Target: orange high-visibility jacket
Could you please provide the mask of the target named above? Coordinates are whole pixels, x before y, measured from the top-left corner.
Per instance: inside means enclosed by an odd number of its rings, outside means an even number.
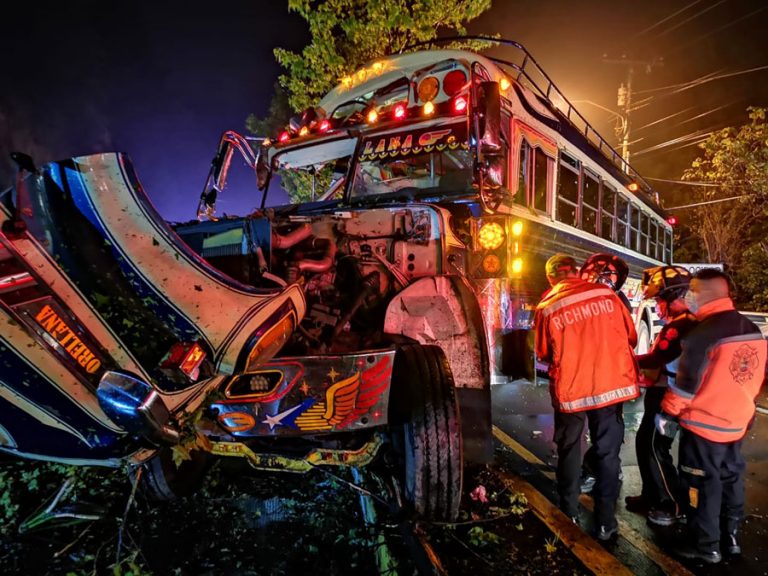
[[[765,377],[768,344],[756,326],[736,311],[730,298],[723,298],[702,306],[696,315],[700,322],[682,341],[682,352],[674,385],[669,386],[662,402],[662,411],[677,418],[681,426],[710,441],[722,443],[737,441],[743,438],[755,413],[755,402]]]
[[[563,412],[576,412],[602,407],[636,398],[639,394],[637,370],[633,352],[637,337],[632,319],[627,309],[609,287],[575,278],[562,280],[544,297],[537,307],[535,317],[537,357],[550,364],[549,371],[553,401],[556,408]]]

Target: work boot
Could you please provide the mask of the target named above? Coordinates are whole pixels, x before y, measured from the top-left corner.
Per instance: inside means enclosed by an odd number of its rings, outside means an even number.
[[[648,512],[647,517],[648,521],[657,526],[671,526],[675,524],[680,520],[681,516],[675,512],[668,509],[651,507]]]
[[[741,555],[741,548],[738,542],[737,538],[737,534],[734,530],[734,532],[727,534],[725,538],[725,543],[727,547],[728,554],[732,556],[736,556]]]
[[[696,547],[689,545],[683,545],[672,550],[677,555],[687,559],[699,560],[711,564],[716,564],[722,561],[721,553],[716,550],[702,550]]]
[[[595,537],[599,540],[605,542],[611,540],[614,536],[618,534],[618,526],[617,524],[612,527],[610,527],[603,525],[599,526],[595,533]]]
[[[646,499],[641,495],[636,496],[629,496],[625,497],[625,501],[626,509],[631,512],[644,515],[648,513],[650,507]]]
[[[593,489],[596,482],[596,477],[592,475],[584,475],[581,480],[580,491],[581,493],[586,494],[591,493]]]

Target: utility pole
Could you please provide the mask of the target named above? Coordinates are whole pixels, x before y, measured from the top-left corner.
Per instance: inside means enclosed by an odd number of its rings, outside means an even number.
[[[616,59],[612,59],[604,55],[603,62],[609,64],[617,64],[627,67],[626,83],[622,83],[619,87],[618,92],[617,104],[619,108],[623,113],[624,121],[622,124],[622,134],[617,134],[619,137],[622,157],[626,164],[625,171],[629,169],[630,155],[630,151],[629,147],[631,123],[632,99],[632,89],[633,79],[636,67],[644,69],[647,75],[651,72],[654,67],[663,66],[663,59],[659,58],[652,61],[635,60],[629,59],[624,55],[620,58]]]

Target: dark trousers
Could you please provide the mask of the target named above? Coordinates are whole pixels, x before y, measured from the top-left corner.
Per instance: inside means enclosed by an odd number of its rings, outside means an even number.
[[[588,425],[592,444],[594,448],[594,461],[596,481],[593,491],[595,519],[596,525],[611,528],[616,525],[615,514],[615,505],[619,493],[620,449],[624,435],[623,404],[619,403],[611,406],[574,413],[565,413],[555,410],[555,427],[554,438],[558,452],[557,483],[560,500],[560,507],[567,516],[572,517],[578,516],[578,500],[580,492],[580,475],[582,463],[581,441],[585,423]]]
[[[689,530],[696,546],[702,550],[719,550],[721,522],[723,527],[728,533],[737,531],[743,517],[745,496],[744,485],[745,462],[741,453],[742,441],[727,443],[718,443],[707,440],[685,429],[681,429],[679,458],[680,462],[680,479],[682,487],[686,489],[688,494],[687,510]]]
[[[656,508],[662,508],[671,512],[677,512],[677,502],[679,498],[679,486],[677,470],[674,463],[671,451],[673,440],[658,433],[655,424],[655,416],[661,412],[661,403],[666,391],[666,387],[652,387],[646,389],[644,395],[644,414],[636,436],[635,444],[638,464],[642,482],[642,496],[649,505]]]

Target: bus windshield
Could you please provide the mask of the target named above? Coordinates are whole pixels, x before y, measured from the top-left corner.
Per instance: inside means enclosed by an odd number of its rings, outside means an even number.
[[[352,197],[371,196],[401,191],[405,188],[444,193],[462,193],[472,190],[472,155],[467,149],[458,149],[402,156],[378,158],[359,161],[356,166],[352,190]]]

